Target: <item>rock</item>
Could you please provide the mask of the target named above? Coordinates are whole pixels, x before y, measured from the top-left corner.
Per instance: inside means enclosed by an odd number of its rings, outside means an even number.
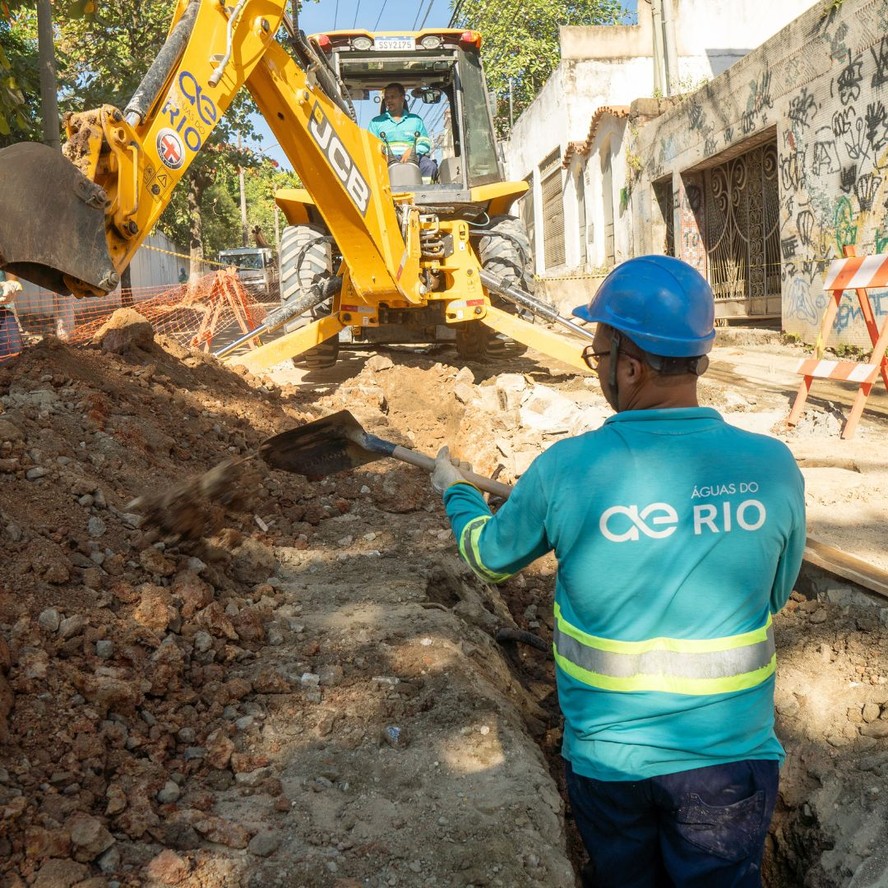
[[[46,631],[54,633],[58,631],[61,621],[61,614],[57,608],[53,607],[42,610],[38,617],[38,625]]]
[[[268,857],[277,850],[281,842],[279,835],[273,831],[263,830],[256,834],[250,841],[248,845],[248,851],[254,855],[260,857]]]
[[[74,858],[79,861],[86,862],[94,860],[114,844],[115,840],[100,820],[82,812],[76,812],[65,825],[70,834]]]
[[[166,577],[172,576],[176,572],[176,567],[175,563],[154,547],[150,547],[143,550],[140,554],[139,559],[140,563],[144,569],[155,576]]]
[[[12,422],[7,419],[0,419],[0,442],[17,442],[25,439],[25,435],[23,431]]]
[[[377,373],[394,368],[394,363],[390,357],[376,354],[371,356],[364,364],[365,370],[371,373]]]
[[[257,674],[253,679],[253,688],[257,693],[274,694],[292,693],[293,689],[289,680],[274,669],[264,669]]]
[[[334,664],[320,667],[318,671],[318,681],[321,686],[335,686],[340,684],[343,679],[343,669],[339,664]]]
[[[200,653],[205,653],[211,649],[213,645],[212,635],[202,630],[195,633],[193,640],[195,650]]]
[[[221,729],[214,731],[206,739],[207,761],[211,766],[221,770],[227,768],[235,748],[234,743],[223,733]]]
[[[27,857],[32,859],[47,858],[64,858],[70,855],[72,845],[70,833],[64,829],[46,829],[39,827],[31,827],[25,831],[25,853]]]
[[[120,813],[127,808],[127,799],[125,790],[121,785],[113,783],[107,787],[106,793],[107,803],[105,813],[109,817]]]
[[[879,720],[869,724],[864,725],[859,729],[862,736],[880,739],[888,737],[888,721],[883,720]]]
[[[145,874],[148,879],[161,885],[177,885],[186,879],[191,871],[187,861],[171,850],[166,849],[150,861],[145,868]]]
[[[221,817],[203,815],[191,824],[206,840],[241,850],[247,847],[252,834],[240,824],[225,819]]]
[[[193,570],[185,570],[176,574],[173,580],[171,590],[173,595],[182,601],[180,611],[183,619],[189,620],[199,611],[206,607],[213,601],[214,593],[212,586],[203,580]]]
[[[142,700],[141,684],[128,679],[120,678],[113,675],[102,674],[86,675],[80,674],[73,677],[74,684],[82,695],[104,714],[109,710],[126,714],[134,712],[137,706]]]
[[[234,627],[240,639],[247,642],[262,642],[265,637],[265,628],[263,622],[261,613],[255,609],[251,608],[245,608],[237,614],[233,621]]]
[[[175,802],[181,797],[181,789],[174,781],[168,780],[160,791],[156,795],[156,800],[162,804],[167,804]]]
[[[152,347],[154,340],[154,331],[152,326],[146,318],[132,308],[119,308],[111,316],[93,336],[92,343],[100,345],[103,350],[117,354],[123,354],[134,349],[148,350]]]
[[[223,637],[232,640],[238,640],[238,634],[230,618],[225,613],[219,602],[215,601],[195,614],[195,623],[216,637]]]
[[[68,639],[73,638],[82,634],[85,626],[85,618],[80,614],[75,614],[62,620],[58,630],[58,635],[63,639]]]
[[[234,752],[231,757],[231,768],[236,774],[251,773],[269,766],[270,761],[267,756],[259,754],[257,755]]]
[[[88,520],[87,531],[90,537],[97,538],[104,536],[107,530],[105,522],[100,518],[96,516],[93,516]]]
[[[90,875],[87,865],[68,859],[51,859],[39,869],[34,880],[31,884],[31,888],[70,888]]]
[[[133,619],[141,625],[157,633],[163,633],[178,614],[172,604],[172,597],[168,589],[151,584],[144,584],[138,588],[140,595],[140,600],[133,614]]]
[[[867,702],[862,709],[862,718],[864,722],[869,723],[878,720],[881,713],[880,706],[872,702]]]

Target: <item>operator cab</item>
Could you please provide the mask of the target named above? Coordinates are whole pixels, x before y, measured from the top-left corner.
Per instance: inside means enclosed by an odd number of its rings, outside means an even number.
[[[428,29],[417,32],[396,32],[340,31],[312,35],[312,40],[344,86],[355,108],[358,125],[367,128],[373,118],[385,110],[379,99],[385,87],[392,82],[402,83],[406,91],[406,110],[422,117],[432,143],[432,157],[438,162],[438,174],[433,182],[423,182],[418,175],[410,182],[404,180],[407,172],[390,167],[393,189],[414,191],[417,204],[471,204],[471,188],[505,180],[498,153],[487,89],[480,59],[481,35],[477,32],[452,29]],[[414,164],[404,164],[416,170]]]

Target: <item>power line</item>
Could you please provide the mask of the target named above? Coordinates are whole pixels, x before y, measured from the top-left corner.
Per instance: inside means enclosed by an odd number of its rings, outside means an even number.
[[[333,29],[335,32],[336,28],[338,19],[339,1],[340,0],[336,0],[336,4],[335,8],[334,17]]]
[[[461,12],[462,8],[464,4],[464,0],[457,0],[457,1],[453,10],[450,21],[448,27],[454,27],[455,24]]]
[[[434,4],[435,0],[429,0],[429,5],[424,16],[422,21],[419,25],[418,30],[422,30]]]
[[[354,17],[353,29],[356,28],[357,20],[358,20],[358,16],[361,4],[361,0],[358,0],[356,7],[355,18]]]
[[[388,0],[384,0],[383,4],[375,23],[373,30],[377,30],[384,11],[387,5]]]

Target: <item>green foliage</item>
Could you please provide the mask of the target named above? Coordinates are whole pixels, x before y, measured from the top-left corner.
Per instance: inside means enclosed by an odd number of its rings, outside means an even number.
[[[258,225],[270,243],[274,244],[274,192],[281,187],[295,187],[298,183],[295,174],[280,171],[276,163],[253,152],[224,143],[209,144],[191,167],[193,190],[196,194],[202,223],[203,256],[215,261],[220,250],[242,246],[242,228],[238,166],[244,166],[244,188],[247,211],[248,233]],[[160,226],[177,244],[186,245],[192,241],[193,229],[192,213],[188,202],[189,188],[184,182],[173,194],[172,199],[160,221]],[[250,235],[249,246],[254,243]]]
[[[24,9],[14,12],[0,5],[0,57],[0,148],[18,141],[36,138],[39,134],[38,98],[39,94],[39,73],[37,65],[36,16],[35,11]]]
[[[627,21],[629,14],[618,0],[460,0],[455,26],[474,29],[481,32],[483,38],[482,51],[488,86],[497,96],[498,113],[495,122],[500,135],[509,131],[509,100],[511,80],[513,115],[516,120],[523,109],[531,103],[559,62],[559,27],[570,25],[613,25]]]
[[[60,112],[79,112],[110,104],[124,109],[165,40],[177,0],[97,0],[57,0],[53,4],[54,28]],[[183,247],[203,242],[204,252],[210,257],[223,248],[239,245],[241,229],[237,169],[239,163],[248,169],[263,166],[263,160],[231,146],[256,136],[251,121],[257,110],[247,90],[241,91],[174,193],[172,201],[159,226]],[[39,81],[36,12],[22,0],[0,0],[0,147],[24,139],[40,139]],[[269,240],[273,240],[273,206],[269,188],[257,185],[255,199],[247,198],[251,225],[262,224]],[[189,192],[198,197],[198,210],[205,218],[197,220],[188,205]],[[269,160],[267,180],[280,173]]]

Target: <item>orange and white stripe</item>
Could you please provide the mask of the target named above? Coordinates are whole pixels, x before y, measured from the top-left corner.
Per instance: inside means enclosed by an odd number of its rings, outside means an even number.
[[[800,360],[796,373],[806,377],[825,378],[855,382],[861,384],[873,382],[879,374],[880,364],[861,363],[848,361],[819,360],[815,358]]]
[[[824,289],[830,291],[838,291],[847,289],[888,287],[888,254],[877,254],[872,256],[862,257],[852,257],[834,260],[830,265],[825,278]]]

